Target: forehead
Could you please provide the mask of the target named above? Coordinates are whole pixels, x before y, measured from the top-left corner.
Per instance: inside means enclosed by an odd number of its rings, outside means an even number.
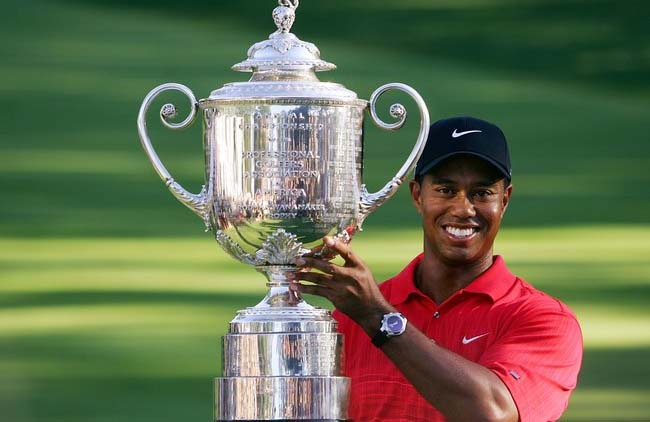
[[[503,179],[503,175],[490,163],[476,156],[464,154],[451,157],[442,162],[428,173],[435,179],[444,179],[449,180],[470,179],[475,181],[495,183],[499,180]]]

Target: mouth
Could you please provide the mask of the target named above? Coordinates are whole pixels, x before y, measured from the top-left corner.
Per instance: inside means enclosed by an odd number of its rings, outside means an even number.
[[[478,226],[471,226],[449,225],[444,225],[443,228],[446,233],[454,240],[468,240],[474,237],[476,233],[478,233],[480,229]]]

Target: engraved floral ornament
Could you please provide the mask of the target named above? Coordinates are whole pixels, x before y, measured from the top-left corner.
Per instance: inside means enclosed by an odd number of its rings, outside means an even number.
[[[295,259],[309,252],[309,250],[304,248],[302,243],[297,240],[297,236],[291,233],[287,233],[284,229],[279,229],[275,232],[268,236],[261,249],[257,251],[257,260],[261,263],[267,263],[271,265],[278,265],[295,264]]]
[[[226,252],[236,259],[246,264],[257,266],[274,265],[290,265],[295,264],[295,260],[299,257],[309,252],[298,239],[296,235],[285,231],[284,229],[278,229],[265,240],[261,249],[257,251],[255,255],[246,252],[231,238],[221,230],[216,231],[215,237],[218,242]]]

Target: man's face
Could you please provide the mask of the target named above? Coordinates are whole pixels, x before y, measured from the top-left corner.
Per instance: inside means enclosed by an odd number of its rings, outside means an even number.
[[[422,182],[412,181],[410,186],[413,202],[422,218],[425,242],[425,251],[432,253],[442,262],[450,266],[466,265],[492,257],[492,247],[510,198],[512,186],[505,186],[504,179],[496,169],[481,159],[470,155],[459,155],[443,162],[423,178]]]

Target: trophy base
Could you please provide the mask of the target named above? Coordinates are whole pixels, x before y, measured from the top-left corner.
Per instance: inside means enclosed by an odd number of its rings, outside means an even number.
[[[288,271],[296,271],[295,267],[274,266],[257,268],[267,274],[269,291],[265,298],[257,305],[240,311],[230,324],[229,333],[223,337],[223,376],[215,379],[215,422],[230,421],[314,421],[323,422],[346,421],[349,401],[350,379],[343,376],[343,336],[336,331],[337,324],[329,311],[309,305],[295,292],[289,288],[289,282],[283,275]]]
[[[349,389],[349,378],[343,377],[315,377],[295,376],[293,377],[229,377],[215,379],[216,403],[217,414],[215,416],[215,422],[230,421],[317,421],[321,422],[330,421],[347,421],[347,397]]]

